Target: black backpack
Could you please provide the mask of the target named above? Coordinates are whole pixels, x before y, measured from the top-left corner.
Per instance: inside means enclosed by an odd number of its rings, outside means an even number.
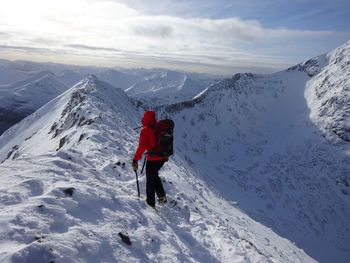
[[[164,120],[159,120],[156,125],[151,126],[153,129],[154,127],[157,143],[156,147],[149,152],[150,155],[161,157],[168,157],[172,155],[173,155],[173,138],[174,122],[170,119],[162,119]]]

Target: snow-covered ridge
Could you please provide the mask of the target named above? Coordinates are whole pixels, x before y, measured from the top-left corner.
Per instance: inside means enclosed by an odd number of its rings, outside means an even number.
[[[309,81],[307,85],[306,96],[311,112],[311,117],[315,124],[319,126],[328,138],[342,142],[350,142],[350,61],[350,41],[328,54],[327,59],[329,60],[329,64],[314,78]]]
[[[288,68],[287,71],[293,71],[297,70],[303,72],[304,72],[310,77],[312,77],[316,75],[321,71],[323,67],[327,65],[328,63],[326,55],[322,55],[311,59],[292,67]]]
[[[192,99],[179,102],[168,105],[163,105],[155,108],[168,113],[173,113],[181,110],[187,108],[192,108],[203,101],[208,97],[213,96],[213,97],[222,96],[226,90],[232,94],[229,96],[237,96],[243,94],[248,97],[251,94],[259,94],[264,87],[256,85],[255,83],[260,83],[257,81],[261,79],[265,80],[265,76],[263,75],[247,73],[236,73],[233,77],[228,79],[224,79],[218,82],[213,84],[204,90]]]
[[[26,148],[33,150],[26,146],[28,143],[32,144],[34,140],[33,137],[40,138],[40,134],[45,137],[44,134],[50,136],[52,140],[41,149],[37,147],[35,154],[43,153],[48,150],[54,151],[63,147],[63,145],[73,140],[74,142],[81,141],[82,138],[78,139],[82,134],[77,134],[77,128],[87,125],[91,125],[98,119],[101,121],[106,113],[104,109],[108,106],[109,110],[117,112],[125,112],[126,116],[119,116],[119,121],[129,117],[131,119],[128,109],[134,107],[134,103],[123,91],[116,89],[110,85],[99,80],[94,75],[88,75],[83,80],[61,95],[22,121],[22,122],[6,131],[1,138],[7,138],[1,140],[0,149],[0,157],[4,160],[5,155],[9,159],[11,155],[6,154],[6,151],[10,151],[15,145],[8,144],[13,141],[12,138],[16,141],[17,148],[16,157],[22,154],[26,154]],[[40,139],[36,142],[40,145]],[[90,110],[90,108],[95,109],[95,111]]]
[[[254,93],[261,93],[261,89],[271,87],[275,89],[277,79],[283,79],[283,75],[289,72],[298,72],[305,73],[307,76],[312,77],[316,75],[326,66],[328,62],[326,55],[321,55],[291,67],[283,71],[268,75],[257,74],[249,73],[239,73],[235,74],[230,78],[223,79],[214,83],[192,99],[179,102],[168,105],[157,107],[161,109],[166,108],[165,112],[166,111],[174,111],[188,107],[192,107],[196,104],[204,99],[208,94],[213,93],[219,93],[224,90],[230,90],[238,95],[243,93],[247,95]],[[270,80],[275,81],[266,87],[262,85],[257,85],[262,79],[266,85],[266,81],[270,81]],[[283,82],[280,80],[280,85]]]

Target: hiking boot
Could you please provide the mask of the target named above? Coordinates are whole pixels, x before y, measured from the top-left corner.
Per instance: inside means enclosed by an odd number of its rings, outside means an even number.
[[[145,203],[150,207],[154,209],[155,209],[155,205],[152,205],[148,203],[147,199],[145,199]]]
[[[162,196],[164,197],[160,197],[158,200],[159,203],[162,204],[166,204],[167,203],[167,199],[166,196]]]

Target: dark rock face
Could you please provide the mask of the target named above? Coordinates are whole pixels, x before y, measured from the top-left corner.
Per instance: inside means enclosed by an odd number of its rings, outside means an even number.
[[[0,106],[0,135],[6,131],[9,128],[23,119],[32,113],[33,112],[19,112],[14,110],[2,108]]]
[[[317,57],[316,57],[300,64],[294,66],[287,69],[287,71],[299,71],[304,72],[310,77],[312,77],[316,75],[320,72],[321,67],[319,62],[319,58]]]

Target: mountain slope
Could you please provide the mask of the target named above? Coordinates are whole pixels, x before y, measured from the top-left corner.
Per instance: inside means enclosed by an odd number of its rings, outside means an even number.
[[[268,75],[238,74],[211,87],[194,100],[162,108],[163,116],[170,116],[178,123],[176,135],[177,149],[203,180],[209,184],[227,200],[237,201],[240,208],[255,220],[270,228],[278,234],[294,242],[307,253],[321,262],[347,262],[350,254],[349,246],[350,238],[350,211],[349,207],[350,189],[350,166],[349,145],[347,141],[349,104],[348,88],[349,84],[349,62],[350,42],[326,56],[318,57],[282,72]],[[333,140],[326,140],[324,136],[331,133],[343,137],[341,145],[335,145]],[[309,94],[322,93],[317,98]],[[322,82],[329,83],[323,86]]]
[[[132,129],[141,119],[134,102],[127,97],[125,93],[90,76],[4,133],[0,138],[0,169],[5,184],[0,190],[1,209],[0,260],[4,262],[82,262],[277,262],[314,262],[311,258],[287,240],[278,236],[270,229],[256,222],[240,211],[233,202],[228,202],[210,190],[207,184],[195,176],[195,172],[179,154],[170,160],[162,170],[163,181],[170,200],[176,200],[178,204],[174,207],[158,207],[157,211],[147,207],[143,201],[136,198],[137,194],[134,175],[129,164],[138,136]],[[132,246],[125,245],[117,235],[121,232],[130,236]],[[145,177],[140,175],[140,188],[144,197]]]
[[[0,64],[0,85],[3,85],[11,83],[19,80],[24,79],[28,77],[27,75],[21,72],[15,71],[17,70],[12,70],[5,66],[1,66]]]
[[[1,120],[0,125],[0,134],[15,123],[32,113],[46,103],[65,91],[68,88],[54,76],[51,72],[43,71],[32,76],[24,80],[16,82],[12,84],[0,86],[0,116]]]
[[[341,142],[350,142],[350,109],[349,105],[350,97],[350,40],[347,44],[329,53],[327,58],[329,63],[319,74],[308,83],[306,92],[306,96],[311,113],[311,118],[316,125],[322,130],[329,139]]]

